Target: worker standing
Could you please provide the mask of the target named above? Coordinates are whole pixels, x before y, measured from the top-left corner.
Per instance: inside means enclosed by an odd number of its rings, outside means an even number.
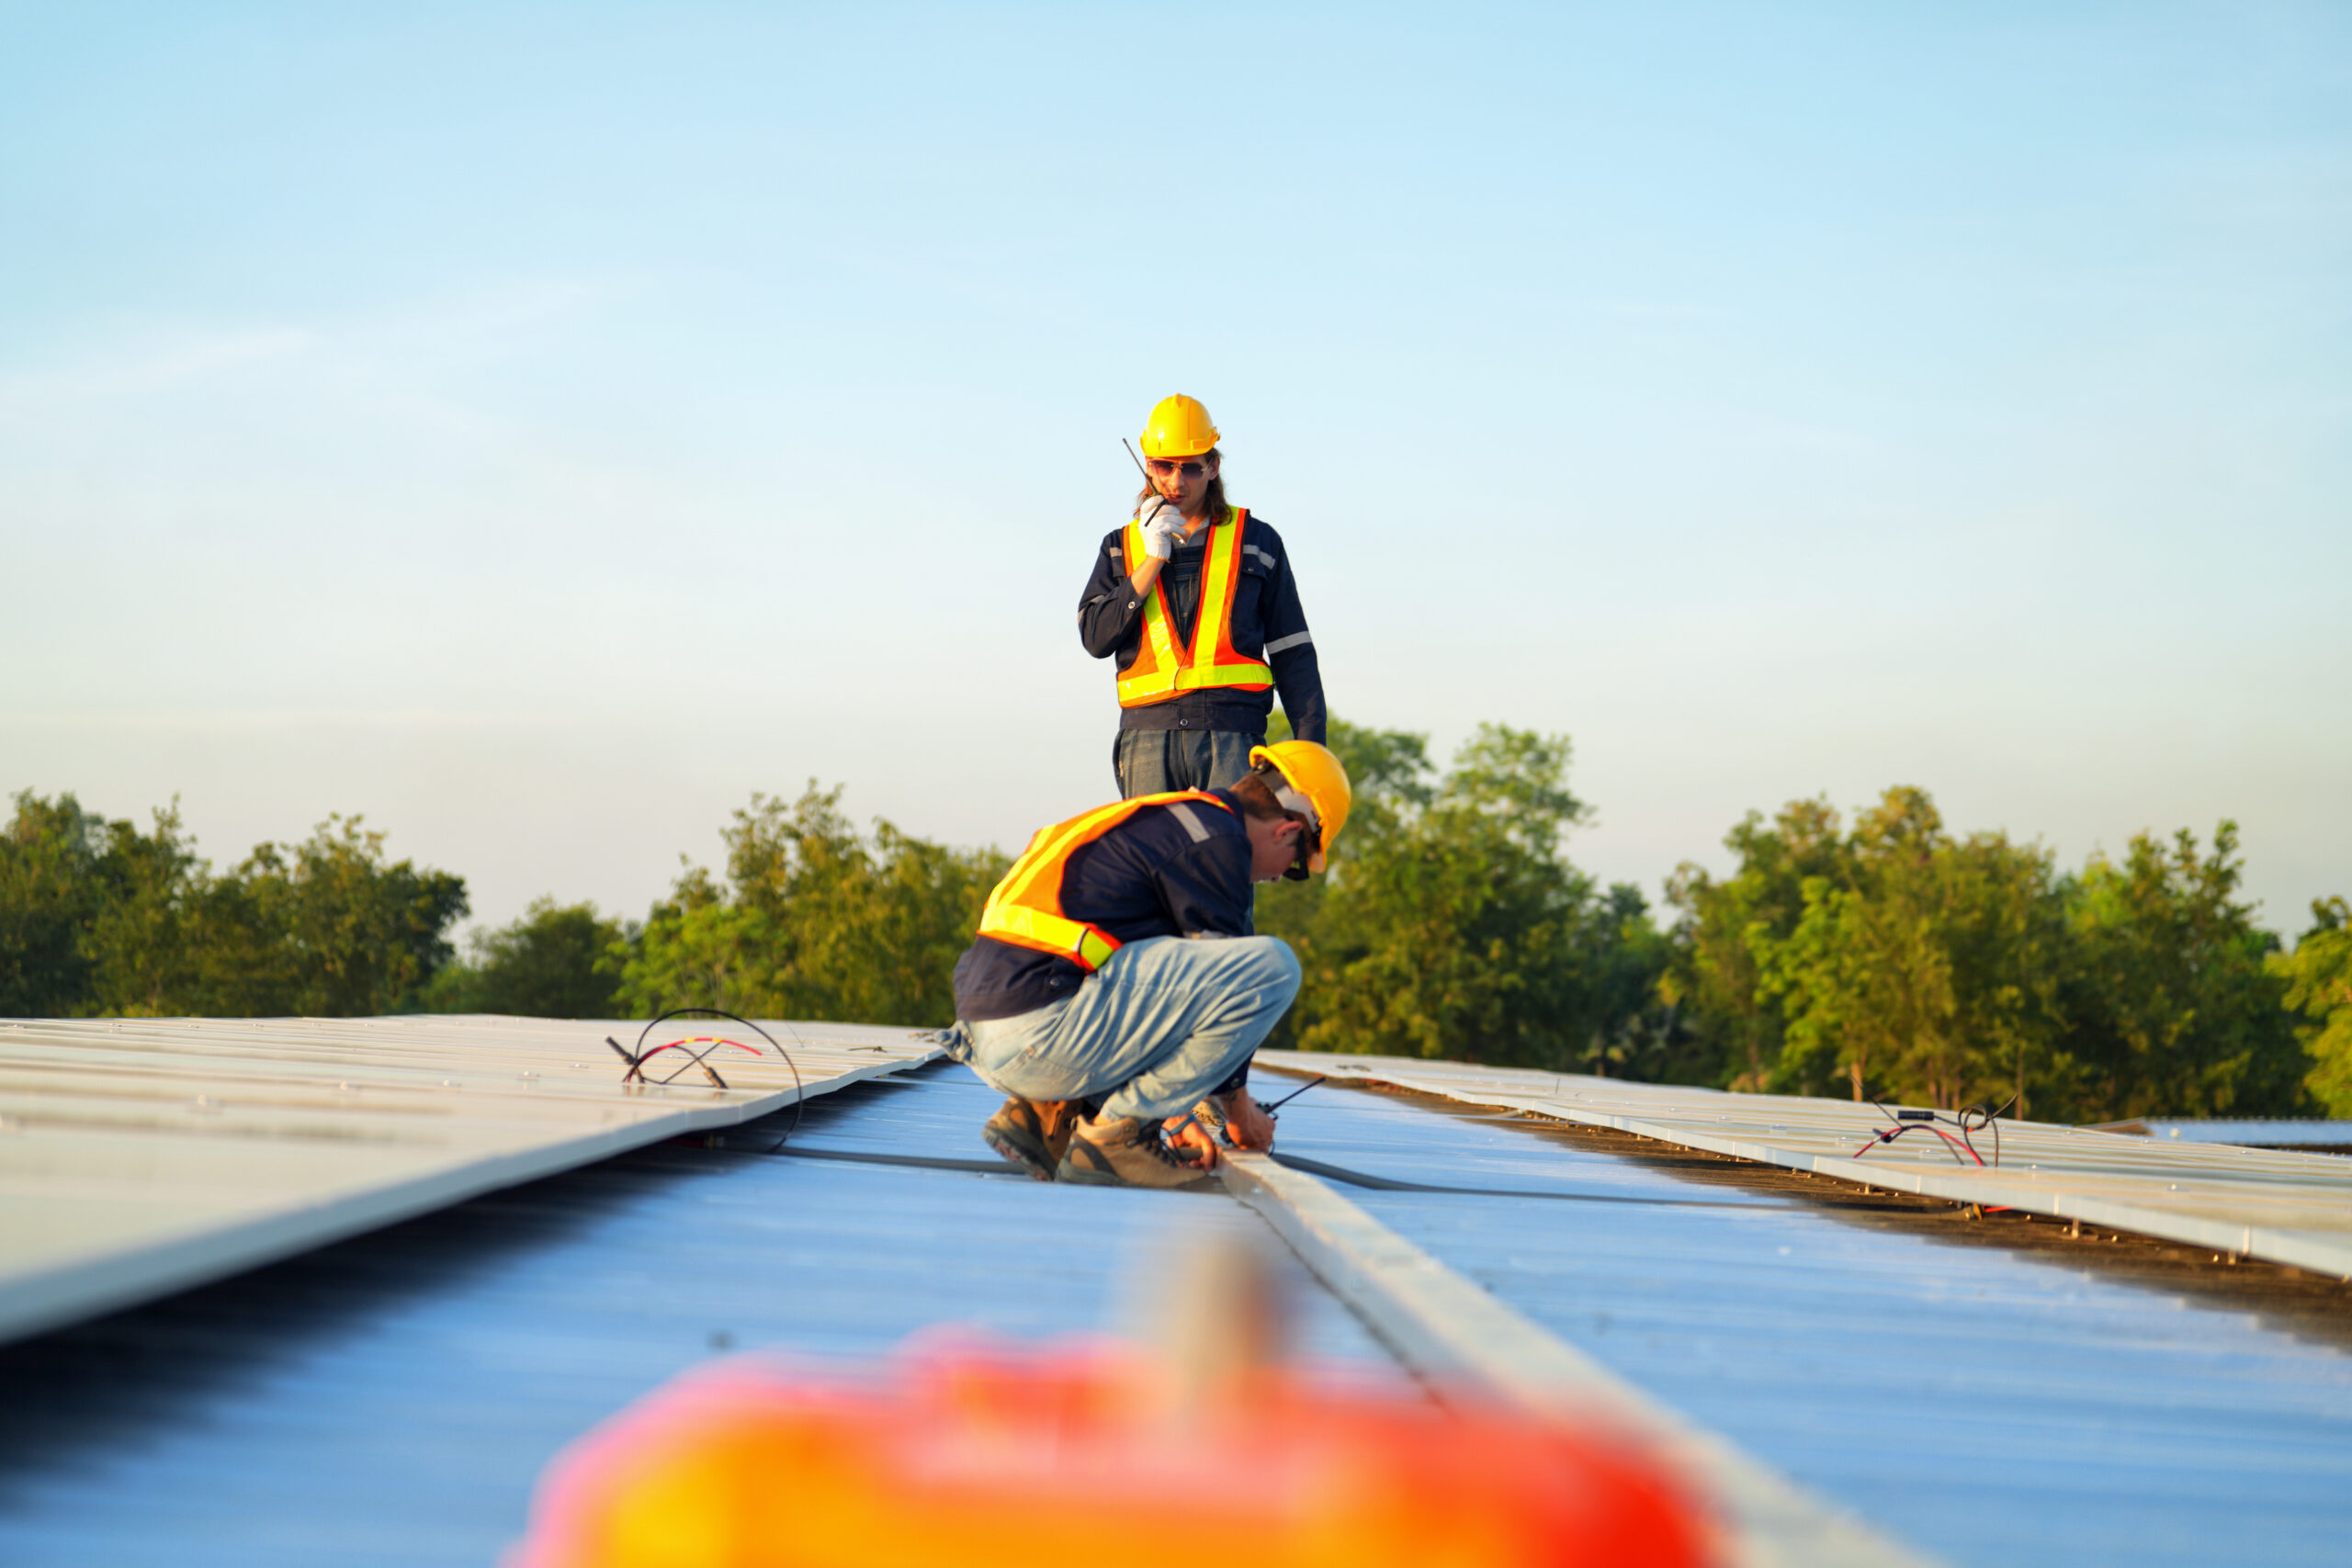
[[[1224,789],[1167,792],[1115,802],[1039,831],[989,897],[974,941],[955,969],[957,1023],[941,1036],[944,1051],[1010,1098],[984,1127],[986,1143],[1036,1178],[1087,1184],[1177,1188],[1204,1179],[1217,1152],[1203,1123],[1224,1128],[1238,1147],[1270,1147],[1272,1123],[1247,1092],[1249,1059],[1295,999],[1302,971],[1287,943],[1248,932],[1254,883],[1319,873],[1347,818],[1352,794],[1342,764],[1321,744],[1293,739],[1250,751],[1245,775]]]
[[[1128,798],[1173,790],[1221,788],[1245,774],[1251,748],[1262,744],[1275,693],[1279,693],[1295,738],[1320,743],[1326,739],[1327,715],[1317,660],[1283,542],[1270,525],[1225,500],[1217,431],[1201,401],[1179,393],[1154,406],[1140,439],[1147,477],[1132,521],[1104,536],[1079,610],[1081,641],[1091,657],[1115,659],[1121,723],[1113,757],[1119,789]]]

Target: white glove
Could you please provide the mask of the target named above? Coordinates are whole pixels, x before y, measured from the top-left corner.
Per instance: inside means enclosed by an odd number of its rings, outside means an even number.
[[[1184,536],[1184,521],[1180,510],[1161,498],[1154,496],[1138,513],[1146,555],[1162,562],[1170,560],[1175,545]]]

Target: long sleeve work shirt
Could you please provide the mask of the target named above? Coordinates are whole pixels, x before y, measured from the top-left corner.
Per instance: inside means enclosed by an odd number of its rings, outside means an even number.
[[[1237,732],[1261,738],[1277,694],[1297,739],[1324,742],[1328,717],[1317,656],[1283,543],[1272,528],[1252,513],[1243,525],[1241,570],[1231,615],[1232,641],[1237,652],[1266,661],[1274,678],[1271,693],[1214,688],[1185,693],[1167,701],[1122,710],[1121,728],[1137,730],[1188,729]],[[1133,660],[1141,639],[1143,596],[1133,589],[1125,555],[1125,529],[1106,534],[1078,609],[1081,642],[1091,657],[1115,659],[1121,667]],[[1178,640],[1189,645],[1197,618],[1207,528],[1180,545],[1159,574]]]
[[[1060,908],[1066,917],[1098,926],[1122,943],[1159,936],[1234,937],[1250,934],[1252,906],[1251,850],[1239,807],[1227,791],[1216,792],[1231,808],[1223,811],[1196,801],[1144,807],[1125,822],[1071,853],[1060,884]],[[1088,972],[1069,959],[984,935],[977,937],[956,965],[954,981],[957,1017],[967,1022],[1012,1017],[1063,999],[1085,981]]]

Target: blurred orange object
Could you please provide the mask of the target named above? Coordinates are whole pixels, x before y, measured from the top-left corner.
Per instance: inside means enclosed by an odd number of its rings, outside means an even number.
[[[1709,1560],[1705,1523],[1658,1462],[1606,1435],[1505,1412],[1440,1408],[1411,1388],[1392,1393],[1315,1384],[1278,1371],[1257,1371],[1214,1401],[1187,1403],[1165,1374],[1128,1351],[1098,1346],[1035,1351],[968,1344],[909,1354],[871,1377],[743,1359],[679,1379],[560,1455],[541,1482],[529,1536],[509,1559],[509,1568],[930,1568],[987,1562],[1060,1565],[1145,1556],[1238,1558],[1260,1568],[1694,1568]]]

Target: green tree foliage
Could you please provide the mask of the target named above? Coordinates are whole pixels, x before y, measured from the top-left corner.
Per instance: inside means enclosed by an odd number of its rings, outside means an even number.
[[[2211,854],[2200,855],[2194,835],[2183,829],[2168,844],[2145,832],[2134,837],[2120,867],[2096,855],[2065,890],[2075,952],[2068,977],[2071,1047],[2081,1066],[2081,1098],[2113,1119],[2149,1115],[2290,1115],[2301,1108],[2304,1058],[2284,1003],[2286,986],[2265,964],[2280,945],[2275,934],[2256,928],[2251,908],[2234,900],[2241,875],[2233,822],[2217,828]]]
[[[1626,886],[1603,895],[1565,858],[1564,836],[1587,812],[1566,786],[1567,739],[1484,725],[1438,777],[1422,737],[1333,723],[1329,742],[1348,766],[1357,796],[1349,825],[1324,880],[1261,889],[1258,929],[1293,942],[1307,977],[1283,1036],[1305,1049],[1458,1058],[1501,1064],[1632,1069],[1648,1040],[1642,1023],[1660,1013],[1653,990],[1665,956],[1637,891]]]
[[[1881,1083],[1910,1101],[1945,1107],[2026,1095],[2029,1057],[2038,1066],[2057,1024],[2053,1002],[2060,931],[2050,891],[2050,857],[2038,848],[2016,846],[1996,832],[1953,840],[1924,792],[1898,787],[1860,818],[1840,848],[1838,870],[1803,880],[1803,913],[1784,939],[1749,933],[1761,998],[1781,1003],[1786,1039],[1772,1087],[1819,1094],[1828,1075],[1842,1071],[1856,1100]]]
[[[560,905],[549,896],[532,902],[525,915],[505,927],[472,934],[469,959],[444,966],[435,976],[424,999],[430,1011],[501,1014],[538,1018],[591,1019],[621,1017],[616,993],[632,936],[618,921],[601,917],[592,904]]]
[[[1924,791],[1896,787],[1847,829],[1825,801],[1792,802],[1770,824],[1752,814],[1727,839],[1738,869],[1722,880],[1686,864],[1668,886],[1679,917],[1663,993],[1687,1008],[1696,1079],[1738,1089],[1880,1096],[1941,1107],[2018,1096],[2022,1113],[2084,1121],[2151,1114],[2284,1114],[2298,1108],[2305,1063],[2282,1003],[2282,977],[2264,965],[2278,945],[2238,901],[2234,826],[2223,822],[2206,855],[2190,834],[2135,837],[2120,866],[2095,856],[2079,875],[2059,876],[2047,852],[1993,832],[1952,837]]]
[[[2272,974],[2286,983],[2285,1003],[2309,1021],[2300,1032],[2311,1064],[2305,1088],[2329,1117],[2352,1117],[2352,909],[2342,897],[2312,901],[2313,926],[2301,937],[2291,953],[2271,953],[2265,962]]]
[[[970,941],[987,895],[1010,864],[996,850],[957,851],[919,840],[877,818],[870,844],[839,810],[842,788],[821,791],[812,783],[796,803],[756,794],[723,835],[729,851],[725,883],[692,866],[648,918],[639,943],[626,958],[618,997],[639,1017],[690,1004],[763,1016],[914,1025],[943,1025],[953,1017],[952,975],[956,962]]]
[[[1823,800],[1790,802],[1770,824],[1752,812],[1724,840],[1738,859],[1738,870],[1721,882],[1687,862],[1668,880],[1667,902],[1680,912],[1672,961],[1660,983],[1661,994],[1687,1022],[1694,1041],[1687,1057],[1699,1082],[1720,1083],[1740,1091],[1761,1092],[1770,1086],[1783,1046],[1786,1021],[1777,998],[1764,987],[1760,958],[1791,939],[1806,910],[1804,888],[1812,881],[1835,883],[1849,875],[1849,856],[1837,813]]]
[[[96,961],[90,952],[92,929],[107,901],[109,882],[107,823],[84,811],[71,795],[46,801],[27,791],[15,795],[15,814],[0,844],[0,1017],[74,1016],[89,989]]]
[[[385,858],[382,835],[365,830],[357,818],[332,818],[301,845],[262,845],[228,874],[216,875],[182,832],[175,809],[156,811],[152,833],[84,811],[71,795],[47,800],[19,794],[0,857],[0,1010],[24,1016],[347,1016],[389,1012],[409,1005],[452,953],[445,933],[467,908],[462,878]]]

